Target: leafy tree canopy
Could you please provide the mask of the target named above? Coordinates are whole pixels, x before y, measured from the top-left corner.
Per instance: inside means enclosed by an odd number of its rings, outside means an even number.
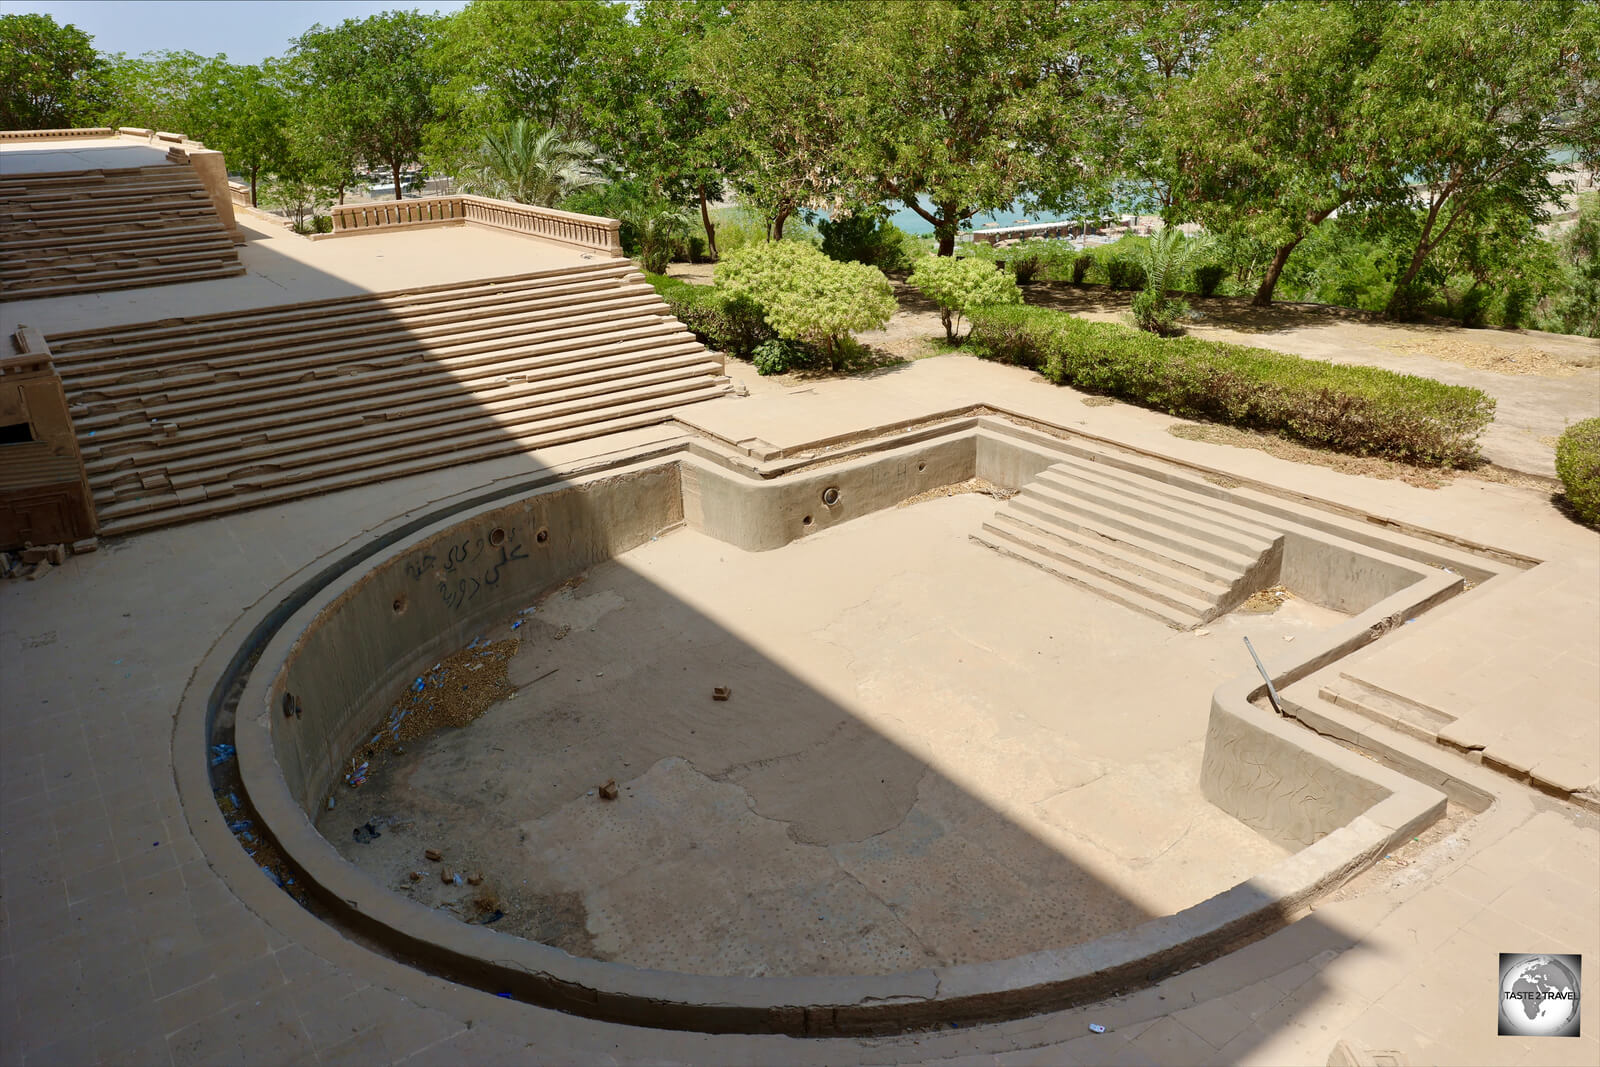
[[[420,161],[424,134],[435,115],[429,54],[441,19],[411,11],[392,11],[362,19],[350,19],[331,29],[317,25],[296,39],[291,50],[293,69],[307,106],[329,142],[328,154],[384,164],[392,175],[396,200],[402,197],[401,170]]]
[[[0,14],[0,129],[14,130],[67,128],[88,123],[101,89],[97,78],[102,62],[89,35],[72,25],[58,25],[51,16],[36,14]]]

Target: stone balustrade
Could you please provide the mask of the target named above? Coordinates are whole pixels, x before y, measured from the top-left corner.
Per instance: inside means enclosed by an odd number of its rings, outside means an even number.
[[[54,140],[70,138],[99,138],[115,136],[117,132],[109,128],[77,128],[73,129],[30,130],[12,130],[0,131],[0,142],[14,142],[44,140]]]
[[[622,254],[617,220],[463,194],[454,196],[343,205],[333,209],[334,233],[409,226],[461,223],[480,225],[538,237],[601,252],[619,258]]]

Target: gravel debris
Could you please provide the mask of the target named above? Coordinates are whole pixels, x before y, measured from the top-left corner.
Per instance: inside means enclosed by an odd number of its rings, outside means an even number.
[[[988,495],[998,500],[1007,500],[1018,492],[1016,488],[1002,487],[981,478],[973,478],[965,481],[932,488],[902,500],[896,506],[902,508],[926,501],[968,493],[978,493]]]
[[[466,727],[493,705],[517,692],[506,679],[509,663],[521,644],[517,637],[494,642],[478,638],[466,647],[444,658],[426,673],[407,683],[385,718],[351,758],[351,765],[361,773],[346,778],[353,788],[366,780],[370,761],[383,752],[426,737],[441,727]]]
[[[1578,368],[1553,353],[1534,347],[1511,348],[1482,342],[1450,338],[1435,339],[1380,342],[1380,347],[1405,355],[1423,355],[1475,369],[1506,375],[1536,375],[1565,377],[1577,374]]]

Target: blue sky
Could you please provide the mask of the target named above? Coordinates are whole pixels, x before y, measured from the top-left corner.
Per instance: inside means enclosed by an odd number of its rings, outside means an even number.
[[[243,0],[55,0],[49,3],[32,0],[3,0],[0,11],[7,14],[37,13],[50,15],[59,23],[71,23],[92,36],[97,50],[138,55],[158,49],[187,50],[206,55],[222,53],[236,63],[252,63],[286,52],[290,40],[318,22],[326,25],[396,9],[446,13],[465,7],[465,0]]]

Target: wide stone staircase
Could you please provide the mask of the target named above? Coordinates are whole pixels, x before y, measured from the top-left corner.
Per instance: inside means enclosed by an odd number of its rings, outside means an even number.
[[[54,174],[0,174],[0,299],[17,300],[227,277],[245,273],[237,252],[198,176],[188,164],[165,164],[134,168]]]
[[[1253,593],[1274,583],[1281,565],[1283,536],[1256,513],[1214,498],[1089,459],[1067,459],[1044,470],[999,509],[973,540],[1179,629],[1190,629],[1234,608]]]
[[[119,534],[663,422],[674,407],[723,395],[730,387],[719,362],[688,333],[628,260],[502,278],[49,336],[48,343],[65,387],[103,534]]]

